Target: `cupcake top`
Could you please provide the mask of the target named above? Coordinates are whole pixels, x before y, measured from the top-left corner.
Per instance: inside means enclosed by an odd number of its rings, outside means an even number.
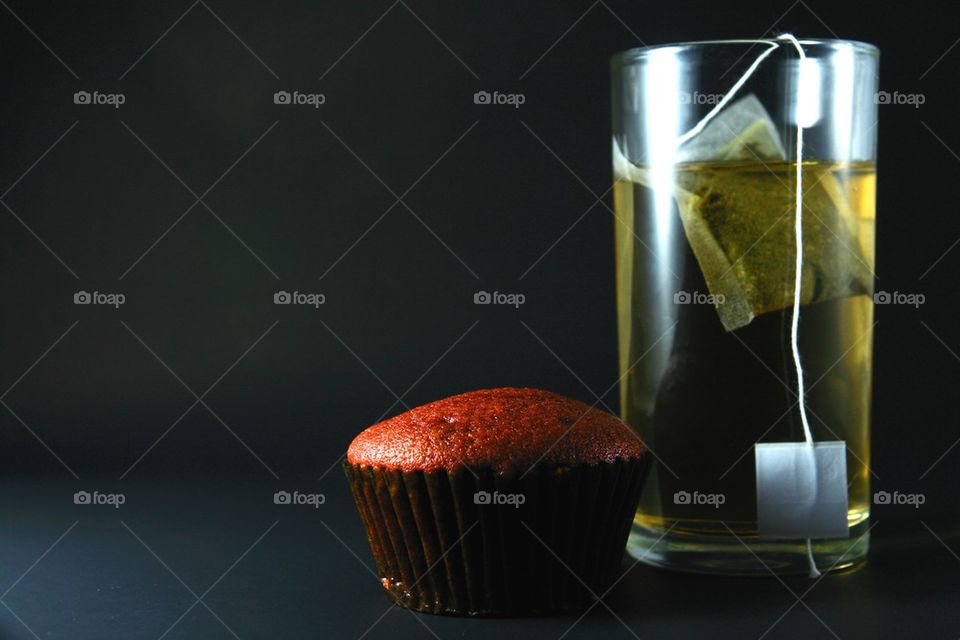
[[[350,465],[383,467],[407,471],[455,471],[464,465],[471,469],[491,468],[496,472],[525,471],[534,464],[569,465],[608,463],[641,457],[646,447],[627,425],[614,416],[583,403],[548,391],[520,388],[500,388],[469,392],[426,404],[369,427],[355,438],[348,449],[347,458]]]

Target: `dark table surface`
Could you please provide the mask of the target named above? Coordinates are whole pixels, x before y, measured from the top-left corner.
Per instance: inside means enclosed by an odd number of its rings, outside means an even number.
[[[349,638],[644,638],[821,638],[904,637],[957,638],[960,634],[960,522],[906,507],[875,510],[870,560],[858,569],[813,581],[804,578],[766,579],[702,577],[658,570],[623,559],[625,576],[604,600],[585,613],[514,619],[468,619],[419,615],[389,605],[375,576],[360,521],[337,468],[321,481],[296,485],[219,480],[64,483],[20,478],[5,481],[0,496],[0,640],[27,638]],[[326,502],[318,507],[273,504],[274,491],[324,492]],[[123,494],[122,506],[73,504],[77,490]]]

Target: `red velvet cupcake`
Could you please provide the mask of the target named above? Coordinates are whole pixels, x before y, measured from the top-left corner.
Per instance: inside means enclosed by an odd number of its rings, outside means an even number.
[[[466,393],[424,405],[364,430],[350,445],[344,466],[386,592],[397,604],[423,612],[459,615],[506,615],[582,608],[616,579],[647,465],[644,446],[635,434],[616,417],[575,400],[541,390],[504,388]]]

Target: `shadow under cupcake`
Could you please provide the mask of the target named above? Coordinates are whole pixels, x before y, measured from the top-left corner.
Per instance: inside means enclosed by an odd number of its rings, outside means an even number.
[[[386,593],[397,604],[422,612],[456,615],[511,615],[581,609],[603,593],[616,578],[647,467],[645,448],[635,433],[614,416],[563,396],[533,389],[503,388],[470,392],[424,405],[366,429],[351,442],[344,466]]]

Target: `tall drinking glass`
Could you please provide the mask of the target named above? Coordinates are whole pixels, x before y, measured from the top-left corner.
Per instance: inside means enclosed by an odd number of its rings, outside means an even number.
[[[850,566],[864,559],[869,545],[870,481],[869,421],[872,359],[878,49],[869,44],[839,40],[798,40],[785,36],[767,40],[701,42],[632,49],[612,59],[613,158],[622,415],[646,443],[656,461],[639,504],[628,548],[634,556],[655,565],[689,571],[736,574],[811,573]]]

